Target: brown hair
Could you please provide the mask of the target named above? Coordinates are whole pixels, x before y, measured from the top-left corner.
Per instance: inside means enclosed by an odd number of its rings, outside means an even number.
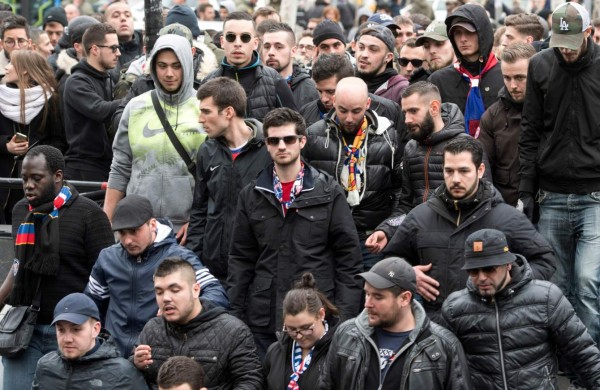
[[[527,36],[532,36],[534,41],[538,41],[542,39],[544,31],[544,27],[542,25],[538,16],[534,14],[529,14],[521,13],[507,16],[505,20],[505,26],[508,27],[510,26],[515,28],[520,34]]]
[[[243,118],[245,115],[247,101],[246,94],[242,86],[235,80],[225,77],[220,77],[209,80],[198,89],[197,96],[198,100],[202,100],[207,98],[212,97],[214,103],[217,107],[220,112],[231,105],[237,117]]]
[[[330,11],[333,11],[334,15],[334,19],[329,19],[331,20],[336,22],[340,22],[341,18],[341,15],[339,10],[337,6],[331,5],[323,8],[322,16],[324,19],[328,19],[326,16]]]
[[[520,42],[516,42],[506,47],[502,53],[501,58],[502,62],[510,63],[514,63],[520,59],[529,59],[536,54],[535,48],[530,44]]]
[[[197,390],[205,386],[205,373],[200,363],[189,357],[185,356],[174,356],[169,358],[166,362],[162,364],[158,372],[157,381],[158,386],[165,389],[169,389],[176,386],[180,386],[186,384],[190,385],[191,389]]]
[[[339,311],[336,306],[332,304],[322,292],[317,289],[316,282],[312,274],[308,272],[303,274],[300,281],[295,284],[294,288],[287,293],[283,301],[283,316],[290,315],[294,316],[304,311],[316,316],[321,308],[324,308],[326,317],[330,315],[339,315]]]

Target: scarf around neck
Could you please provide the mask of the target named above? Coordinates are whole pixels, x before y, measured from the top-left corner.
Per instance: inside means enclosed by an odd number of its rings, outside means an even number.
[[[277,174],[275,167],[273,167],[273,184],[275,195],[277,199],[281,204],[285,216],[287,211],[295,199],[297,195],[299,195],[303,188],[304,167],[304,163],[302,161],[300,170],[297,175],[291,190],[289,201],[285,202],[283,200],[283,190],[281,182]]]
[[[51,96],[51,93],[45,94],[41,86],[35,86],[24,90],[25,94],[25,113],[24,123],[21,117],[21,97],[19,88],[12,88],[5,85],[0,85],[0,112],[7,118],[12,121],[25,125],[29,125],[34,118],[40,113]]]
[[[342,135],[343,148],[345,155],[340,180],[343,187],[347,192],[347,200],[350,206],[357,206],[360,202],[361,196],[360,192],[366,185],[366,141],[368,130],[368,122],[365,116],[355,136],[352,144],[348,145]]]
[[[477,75],[472,75],[462,63],[458,62],[454,63],[454,67],[469,84],[469,92],[468,92],[464,115],[465,121],[465,132],[474,137],[479,126],[479,121],[485,110],[485,106],[479,86],[481,78],[486,73],[495,66],[498,62],[494,54],[490,54],[482,71]]]
[[[304,359],[302,359],[302,349],[300,345],[296,343],[296,340],[294,340],[292,346],[292,368],[293,372],[290,376],[290,381],[287,387],[287,390],[300,390],[298,382],[300,378],[300,375],[304,373],[309,367],[312,360],[313,352],[315,348],[315,344]],[[321,339],[327,334],[329,329],[327,321],[323,321],[325,329],[324,333],[321,337]]]

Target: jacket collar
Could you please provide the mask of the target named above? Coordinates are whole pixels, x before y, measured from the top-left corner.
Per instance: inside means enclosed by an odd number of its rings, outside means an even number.
[[[413,315],[415,319],[415,327],[409,336],[409,342],[406,343],[405,346],[416,342],[421,334],[429,327],[430,322],[422,305],[413,298],[411,305]],[[357,328],[360,333],[367,337],[372,338],[376,328],[370,326],[368,323],[368,314],[365,308],[354,320]]]
[[[261,171],[258,176],[256,182],[255,189],[256,189],[262,192],[274,193],[273,184],[273,173],[274,163],[272,163]],[[305,163],[304,167],[303,188],[301,193],[312,191],[314,188],[315,179],[313,175],[314,174],[313,170],[309,165]]]

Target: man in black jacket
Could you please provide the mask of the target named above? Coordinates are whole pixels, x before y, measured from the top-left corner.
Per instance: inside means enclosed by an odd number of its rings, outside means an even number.
[[[116,67],[120,52],[116,30],[108,24],[99,23],[90,26],[83,35],[82,42],[87,58],[83,58],[76,66],[72,68],[72,72],[65,85],[64,100],[64,112],[65,132],[69,146],[65,156],[66,165],[65,172],[65,177],[74,180],[107,181],[112,159],[112,138],[108,131],[110,120],[120,101],[112,99],[112,82],[107,71]]]
[[[467,271],[469,278],[466,289],[452,293],[443,304],[442,313],[445,325],[458,337],[464,348],[475,389],[505,390],[557,389],[558,355],[574,369],[586,389],[600,389],[600,352],[568,301],[558,287],[550,282],[534,280],[531,267],[523,256],[511,253],[505,236],[501,231],[493,229],[482,229],[471,234],[466,240],[463,270]]]
[[[260,171],[271,163],[271,158],[265,146],[261,123],[252,118],[244,119],[246,104],[246,95],[242,87],[232,79],[221,77],[210,80],[202,85],[198,91],[197,96],[200,101],[200,112],[199,121],[209,137],[200,148],[197,155],[197,169],[194,196],[187,239],[187,247],[195,252],[212,273],[224,284],[227,278],[229,248],[238,199],[241,190],[257,176]]]
[[[490,182],[481,179],[485,170],[483,162],[483,149],[479,141],[470,137],[459,137],[446,145],[444,149],[444,182],[427,202],[415,207],[406,217],[397,229],[384,252],[401,256],[412,262],[416,272],[418,293],[424,298],[424,306],[428,314],[434,321],[439,318],[442,303],[450,293],[463,288],[467,278],[461,270],[464,247],[463,242],[469,234],[483,228],[502,227],[507,236],[509,243],[514,250],[530,259],[534,278],[548,280],[552,275],[555,269],[553,252],[550,246],[521,212],[506,204]]]
[[[600,113],[597,103],[600,92],[600,50],[591,37],[592,28],[588,12],[580,5],[573,3],[564,3],[552,13],[552,36],[550,42],[551,49],[538,53],[530,60],[520,142],[521,179],[519,185],[520,196],[527,210],[531,209],[532,200],[539,187],[540,220],[538,226],[540,232],[551,244],[557,256],[557,272],[553,280],[571,301],[578,315],[586,326],[595,342],[600,346],[600,254],[598,250],[600,243],[597,227],[600,222],[600,156],[597,145],[600,136],[597,125],[600,121]]]
[[[154,273],[154,282],[156,298],[161,315],[150,320],[141,332],[138,345],[130,359],[142,373],[153,390],[157,388],[157,375],[162,364],[172,356],[188,356],[201,363],[205,372],[206,387],[227,390],[263,390],[264,381],[261,364],[258,358],[255,345],[248,327],[236,318],[226,313],[224,308],[214,306],[209,302],[199,299],[200,287],[196,281],[194,268],[186,261],[176,257],[168,257],[160,264]]]
[[[317,287],[339,308],[343,319],[354,317],[359,311],[361,291],[352,277],[361,270],[360,251],[357,234],[348,205],[342,190],[334,179],[300,160],[300,150],[306,146],[306,132],[303,118],[295,111],[285,108],[272,110],[264,119],[264,132],[268,150],[274,162],[262,171],[256,179],[244,188],[240,194],[231,243],[227,284],[232,313],[245,321],[252,330],[260,355],[264,356],[269,345],[276,341],[275,332],[283,327],[282,306],[284,295],[305,271],[316,275]]]
[[[340,325],[333,338],[322,374],[319,390],[368,390],[377,389],[440,390],[444,389],[467,390],[472,388],[466,359],[459,341],[452,333],[428,319],[423,308],[414,298],[416,291],[416,277],[413,268],[402,258],[392,257],[380,261],[370,271],[357,275],[364,279],[365,308],[359,316]]]

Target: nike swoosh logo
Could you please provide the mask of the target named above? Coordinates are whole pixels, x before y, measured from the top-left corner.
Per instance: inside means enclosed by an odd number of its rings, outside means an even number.
[[[148,138],[152,137],[161,133],[164,133],[164,129],[163,128],[157,129],[151,129],[148,127],[148,123],[146,123],[143,129],[143,136],[147,138]]]
[[[208,169],[212,172],[220,166],[221,165],[216,165],[218,166],[211,167]]]

